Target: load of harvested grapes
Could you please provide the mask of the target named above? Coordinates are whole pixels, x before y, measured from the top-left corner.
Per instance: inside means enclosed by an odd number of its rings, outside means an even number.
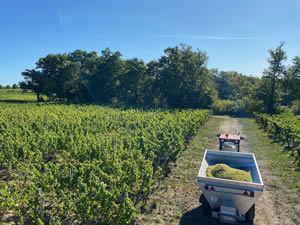
[[[208,166],[206,173],[207,177],[213,177],[218,178],[229,179],[233,180],[242,181],[251,182],[251,177],[250,173],[243,170],[232,168],[225,164],[215,164],[217,165]]]

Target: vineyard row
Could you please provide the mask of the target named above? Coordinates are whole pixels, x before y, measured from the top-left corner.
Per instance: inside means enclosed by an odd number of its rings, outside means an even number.
[[[184,146],[200,127],[211,116],[211,112],[207,110],[193,110],[169,111],[157,110],[149,111],[112,109],[108,107],[91,106],[32,104],[2,104],[0,108],[0,212],[16,216],[19,225],[27,222],[37,224],[82,224],[100,222],[104,224],[129,224],[135,216],[139,206],[145,203],[153,188],[153,184],[167,173],[169,164],[177,159],[178,155],[184,150]]]

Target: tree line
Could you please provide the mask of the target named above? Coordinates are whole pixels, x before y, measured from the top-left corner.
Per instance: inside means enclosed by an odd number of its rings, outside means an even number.
[[[17,89],[20,87],[16,84],[11,85],[13,86],[9,85],[1,85],[0,83],[0,89]]]
[[[41,94],[46,95],[50,100],[83,101],[90,101],[98,103],[117,103],[135,106],[153,106],[177,108],[205,108],[213,103],[213,99],[217,94],[214,86],[213,75],[207,68],[207,55],[203,52],[199,50],[193,51],[190,46],[182,45],[178,47],[164,49],[165,55],[158,59],[145,64],[143,60],[136,58],[122,60],[120,52],[113,52],[109,49],[104,49],[99,57],[96,52],[89,52],[78,50],[65,54],[50,54],[43,58],[40,58],[36,64],[36,68],[26,70],[22,74],[26,80],[19,83],[20,87],[24,89],[30,89],[36,93],[38,101],[40,98]]]
[[[79,50],[62,54],[50,54],[36,62],[36,68],[27,70],[22,73],[24,80],[18,84],[23,89],[30,89],[36,93],[38,102],[42,99],[40,95],[46,95],[49,100],[56,100],[72,102],[94,102],[98,104],[120,104],[138,107],[198,108],[211,108],[220,113],[236,112],[247,113],[260,112],[275,113],[298,104],[300,100],[300,57],[295,57],[291,66],[285,66],[284,62],[287,58],[286,53],[283,49],[283,42],[274,50],[269,50],[270,57],[268,59],[269,67],[264,72],[261,78],[246,75],[233,71],[226,72],[207,68],[208,55],[199,49],[193,50],[191,46],[183,45],[166,48],[163,55],[157,60],[153,60],[147,63],[138,58],[122,59],[119,51],[113,52],[108,48],[103,50],[100,56],[94,51],[90,52]]]
[[[224,100],[222,106],[226,105],[226,100],[228,105],[234,105],[239,110],[243,110],[251,113],[256,112],[261,113],[276,114],[284,112],[291,112],[295,114],[300,114],[300,56],[295,56],[292,60],[292,65],[286,65],[287,55],[286,51],[282,48],[285,46],[283,41],[277,48],[268,50],[269,54],[269,58],[267,60],[269,66],[264,71],[261,78],[245,76],[237,73],[238,72],[222,72],[218,73],[216,81],[219,98]]]
[[[261,112],[265,112],[271,114],[279,113],[286,110],[286,108],[292,107],[299,115],[300,109],[300,57],[298,56],[294,57],[290,66],[284,65],[287,59],[287,55],[283,48],[285,42],[283,42],[274,50],[269,50],[270,57],[268,59],[269,66],[263,73],[263,75],[258,85],[255,90],[253,97],[254,100],[256,100],[256,106],[261,109],[255,111]]]

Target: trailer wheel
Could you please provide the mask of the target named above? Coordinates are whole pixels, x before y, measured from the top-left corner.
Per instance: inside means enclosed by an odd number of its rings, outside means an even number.
[[[253,205],[248,211],[246,214],[246,221],[252,222],[254,220],[255,214],[255,205]]]
[[[237,144],[237,152],[240,152],[240,144]]]
[[[202,210],[204,214],[210,214],[211,210],[208,202],[204,195],[202,194],[200,197],[200,201],[202,204]]]

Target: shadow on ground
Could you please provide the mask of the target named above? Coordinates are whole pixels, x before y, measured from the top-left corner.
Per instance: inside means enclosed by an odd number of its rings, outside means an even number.
[[[204,214],[203,211],[202,206],[198,206],[200,207],[195,208],[190,211],[187,211],[182,217],[179,224],[182,225],[207,225],[220,224],[217,222],[219,221],[210,217],[212,216]]]
[[[220,223],[218,219],[215,219],[213,218],[209,215],[203,213],[203,207],[201,206],[198,207],[189,211],[184,214],[183,215],[180,221],[179,225],[213,225],[228,224],[226,223]],[[239,225],[255,225],[251,222],[240,222]]]
[[[11,103],[15,104],[30,103],[37,103],[37,101],[25,100],[0,100],[1,103]]]

